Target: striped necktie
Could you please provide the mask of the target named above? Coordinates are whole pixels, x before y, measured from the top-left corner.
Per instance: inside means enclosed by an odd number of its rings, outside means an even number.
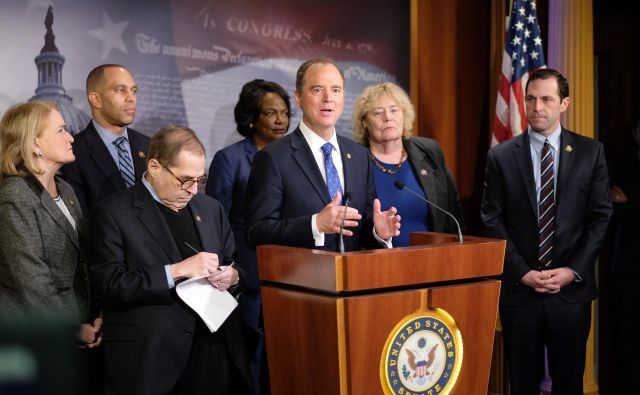
[[[541,154],[540,179],[540,191],[539,214],[538,233],[539,241],[538,245],[539,249],[539,262],[540,268],[548,267],[552,262],[553,243],[555,227],[555,207],[554,184],[554,163],[550,143],[546,139]]]
[[[117,147],[118,151],[118,166],[123,179],[127,187],[131,187],[135,182],[135,174],[133,166],[129,152],[127,146],[127,140],[125,136],[120,136],[112,142]]]
[[[334,164],[332,159],[332,155],[333,145],[328,142],[321,147],[324,155],[324,160],[326,175],[327,186],[330,197],[332,201],[336,196],[337,192],[343,193],[337,170]]]

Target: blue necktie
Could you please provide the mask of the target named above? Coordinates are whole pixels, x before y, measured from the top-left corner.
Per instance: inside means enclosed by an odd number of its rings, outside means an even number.
[[[127,147],[127,140],[125,136],[121,136],[112,142],[117,147],[118,151],[118,163],[120,172],[125,183],[127,187],[131,187],[135,182],[135,174],[133,166]]]
[[[321,147],[324,155],[324,160],[326,175],[327,186],[331,201],[336,197],[337,192],[343,193],[337,170],[334,164],[332,159],[332,155],[333,145],[330,143],[326,143]]]

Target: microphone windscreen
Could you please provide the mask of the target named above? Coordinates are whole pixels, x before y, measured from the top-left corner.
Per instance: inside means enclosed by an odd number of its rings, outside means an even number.
[[[400,190],[404,189],[405,188],[405,184],[401,181],[397,180],[394,183],[395,187]]]

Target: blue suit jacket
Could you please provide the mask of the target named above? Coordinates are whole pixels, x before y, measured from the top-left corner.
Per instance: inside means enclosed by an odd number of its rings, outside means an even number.
[[[209,170],[209,179],[206,185],[206,194],[214,198],[220,202],[228,216],[236,240],[236,252],[239,264],[244,268],[246,276],[245,291],[256,292],[260,290],[260,282],[257,267],[256,251],[248,245],[245,238],[245,226],[244,209],[247,184],[251,170],[251,164],[257,151],[256,146],[250,138],[246,138],[217,152],[212,161]]]
[[[325,247],[315,247],[311,225],[311,215],[318,213],[331,201],[322,174],[315,161],[312,152],[300,130],[296,128],[294,132],[272,143],[255,155],[246,193],[247,198],[246,213],[247,237],[250,245],[278,244],[306,248],[314,248],[338,251],[338,236],[334,234],[325,234]],[[350,192],[352,197],[350,206],[356,208],[363,217],[352,236],[344,238],[346,251],[380,247],[373,237],[372,228],[373,201],[376,197],[376,190],[367,149],[345,137],[337,136],[342,158],[345,187],[345,192]]]
[[[594,266],[606,233],[612,211],[607,170],[603,145],[598,142],[563,129],[561,133],[560,159],[556,191],[556,221],[554,239],[553,260],[550,268],[566,267],[577,273],[583,281],[570,283],[561,290],[559,297],[572,302],[585,302],[596,298]],[[491,149],[488,155],[481,215],[487,229],[488,236],[507,240],[501,295],[501,303],[507,305],[517,305],[538,296],[532,289],[518,282],[529,270],[538,270],[538,234],[537,203],[530,149],[529,136],[525,133]]]
[[[117,165],[114,161],[107,148],[94,127],[91,121],[86,128],[74,137],[73,150],[76,160],[72,163],[62,167],[63,177],[73,188],[80,202],[84,214],[88,215],[89,209],[98,202],[126,188]],[[135,172],[136,182],[140,180],[146,168],[146,156],[149,150],[149,144],[150,138],[132,129],[128,128],[129,141]]]

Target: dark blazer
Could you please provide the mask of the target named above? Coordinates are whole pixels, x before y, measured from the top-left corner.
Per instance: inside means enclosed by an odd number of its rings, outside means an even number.
[[[104,342],[107,392],[121,394],[169,393],[184,372],[189,358],[197,316],[179,298],[174,289],[169,289],[164,265],[182,261],[179,251],[156,203],[144,185],[140,183],[100,202],[92,209],[89,223],[91,244],[90,269],[103,300]],[[234,244],[232,232],[220,204],[206,195],[198,194],[188,203],[196,220],[196,226],[204,251],[215,253],[221,256],[233,256]],[[247,357],[243,348],[242,330],[237,312],[235,310],[223,325],[228,349],[245,380],[249,382]]]
[[[606,233],[612,210],[610,198],[607,170],[603,146],[598,142],[563,129],[561,133],[560,158],[556,192],[556,226],[554,238],[553,261],[551,268],[567,267],[575,272],[582,278],[581,282],[573,282],[563,288],[559,294],[564,300],[572,302],[585,302],[596,298],[596,287],[594,275],[594,266]],[[519,283],[520,278],[529,271],[538,269],[538,249],[537,204],[528,133],[524,133],[491,149],[488,155],[481,215],[486,227],[488,236],[507,240],[501,296],[501,304],[514,305],[523,303],[536,295],[532,289]]]
[[[247,184],[251,170],[251,164],[257,151],[256,146],[250,138],[246,138],[217,152],[212,160],[209,170],[209,177],[206,187],[206,194],[218,200],[227,214],[235,237],[237,259],[245,270],[246,278],[246,291],[257,292],[260,288],[260,284],[257,267],[256,254],[254,249],[248,246],[245,237],[245,200]]]
[[[73,151],[76,158],[74,162],[62,167],[63,178],[73,187],[80,201],[83,213],[87,215],[91,207],[101,200],[126,188],[117,165],[113,159],[104,143],[93,125],[91,120],[84,130],[74,136]],[[146,169],[146,155],[148,154],[150,138],[132,129],[127,128],[136,181],[139,181]]]
[[[640,149],[636,143],[630,141],[624,154],[613,160],[611,185],[620,187],[628,199],[625,203],[613,203],[613,216],[612,221],[614,238],[613,253],[613,271],[620,274],[629,273],[636,277],[640,270]]]
[[[416,175],[428,200],[451,213],[459,221],[460,225],[464,230],[464,220],[457,190],[449,170],[444,160],[443,154],[437,142],[433,139],[422,137],[413,137],[402,141],[413,171]],[[458,229],[454,221],[448,216],[436,208],[429,207],[428,213],[429,229],[434,232],[457,233]]]
[[[0,271],[0,310],[8,310],[14,313],[33,311],[55,312],[69,314],[70,318],[78,323],[88,322],[89,304],[89,287],[87,270],[82,251],[83,219],[78,201],[71,187],[59,177],[54,178],[58,192],[75,221],[77,232],[51,197],[35,177],[28,175],[24,177],[7,177],[0,187]]]
[[[306,248],[323,248],[315,247],[311,225],[311,217],[322,210],[331,201],[321,172],[301,131],[297,127],[294,132],[272,143],[257,153],[254,159],[246,193],[247,199],[246,213],[247,237],[250,245],[278,244]],[[345,137],[337,136],[342,158],[345,187],[345,192],[350,192],[352,197],[350,206],[356,208],[363,218],[351,237],[344,237],[346,251],[380,247],[373,237],[373,200],[377,197],[367,149]],[[338,236],[334,234],[326,234],[324,250],[338,251]]]

